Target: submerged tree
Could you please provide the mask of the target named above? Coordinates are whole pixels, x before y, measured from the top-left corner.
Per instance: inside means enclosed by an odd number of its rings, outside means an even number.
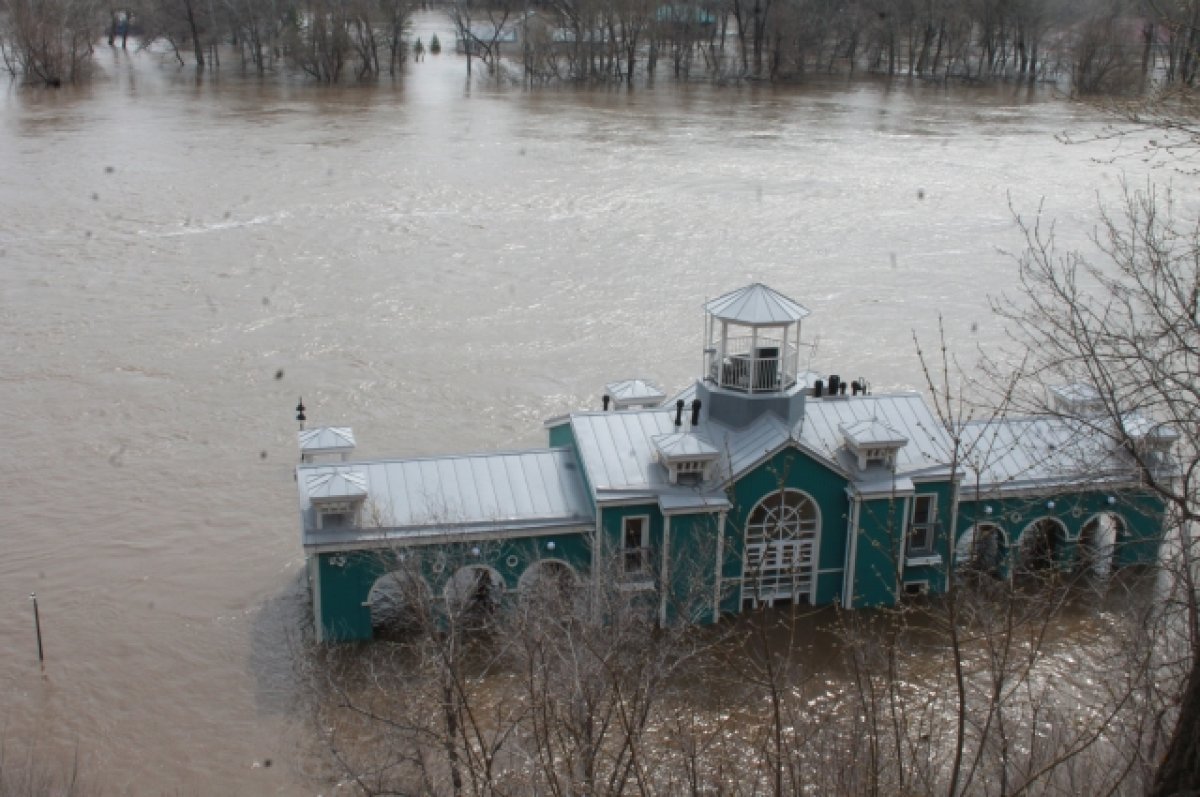
[[[103,26],[104,10],[98,0],[0,0],[0,54],[9,73],[23,77],[26,82],[50,86],[78,81],[89,74],[94,44]]]
[[[1015,341],[1031,355],[1027,370],[1041,382],[1076,383],[1091,389],[1090,400],[1077,409],[1046,405],[1043,393],[1032,391],[1021,397],[1027,407],[1059,414],[1127,452],[1138,465],[1144,484],[1166,504],[1171,520],[1171,590],[1159,606],[1167,615],[1166,638],[1158,638],[1159,670],[1168,703],[1179,701],[1169,745],[1155,776],[1152,794],[1169,795],[1200,789],[1200,623],[1200,598],[1197,594],[1195,532],[1200,510],[1200,227],[1169,193],[1150,189],[1125,191],[1123,206],[1115,213],[1105,212],[1096,238],[1097,256],[1055,251],[1052,232],[1036,222],[1024,225],[1028,246],[1020,262],[1021,294],[997,304],[997,310],[1011,323]],[[1164,452],[1173,445],[1173,458],[1164,462]]]

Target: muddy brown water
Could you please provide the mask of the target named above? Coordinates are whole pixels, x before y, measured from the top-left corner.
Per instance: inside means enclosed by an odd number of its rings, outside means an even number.
[[[877,389],[922,387],[911,334],[930,340],[942,313],[951,342],[966,355],[1003,337],[986,299],[1012,282],[1018,237],[1009,207],[1031,215],[1042,200],[1066,244],[1081,243],[1096,220],[1096,196],[1115,197],[1122,174],[1137,185],[1149,173],[1133,141],[1063,145],[1056,132],[1098,133],[1106,120],[1045,90],[829,80],[798,87],[680,85],[668,80],[629,90],[520,87],[466,79],[463,61],[445,51],[376,86],[327,88],[225,75],[199,79],[162,59],[99,48],[100,78],[86,87],[52,92],[0,85],[0,431],[5,459],[0,567],[0,739],[36,744],[51,762],[77,751],[84,774],[112,794],[316,794],[304,751],[312,733],[297,702],[292,642],[307,621],[292,469],[296,456],[292,409],[302,395],[313,422],[353,424],[364,455],[402,455],[539,445],[543,417],[597,402],[603,382],[638,375],[679,387],[701,366],[701,302],[752,280],[764,281],[812,308],[805,335],[816,342],[815,369],[870,379]],[[39,594],[47,661],[38,668],[28,594]],[[416,32],[452,41],[450,29],[438,16],[423,16]]]

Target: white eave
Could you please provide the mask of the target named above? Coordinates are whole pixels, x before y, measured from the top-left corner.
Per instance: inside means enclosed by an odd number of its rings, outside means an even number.
[[[755,283],[707,302],[704,307],[705,311],[716,318],[730,322],[749,326],[790,324],[798,321],[810,314],[809,310],[793,300],[760,283]]]

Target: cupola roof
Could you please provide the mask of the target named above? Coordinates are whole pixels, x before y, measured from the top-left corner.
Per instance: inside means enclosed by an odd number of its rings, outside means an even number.
[[[705,306],[706,312],[719,319],[748,326],[776,326],[796,322],[811,314],[809,310],[793,300],[760,283],[754,283],[707,302]]]

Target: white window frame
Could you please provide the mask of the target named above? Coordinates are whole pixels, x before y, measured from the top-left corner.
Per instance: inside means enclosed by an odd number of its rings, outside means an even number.
[[[936,532],[938,513],[938,497],[936,493],[924,493],[913,496],[909,518],[909,525],[906,542],[906,557],[927,557],[934,554],[936,542]],[[928,499],[930,503],[928,516],[925,522],[921,523],[916,522],[918,503],[923,499]],[[924,531],[927,541],[925,545],[916,546],[913,541],[918,530]]]
[[[624,576],[648,576],[650,572],[649,550],[650,538],[650,518],[649,514],[623,516],[621,524],[621,571]],[[627,544],[629,532],[628,526],[633,521],[642,521],[640,545],[635,548]],[[640,560],[640,564],[636,567],[630,568],[630,555],[636,552]]]
[[[323,530],[327,529],[331,530],[355,528],[359,525],[359,503],[351,501],[337,501],[333,502],[323,502],[315,506],[317,519],[317,528]],[[345,522],[332,524],[327,522],[327,516],[345,517]]]

